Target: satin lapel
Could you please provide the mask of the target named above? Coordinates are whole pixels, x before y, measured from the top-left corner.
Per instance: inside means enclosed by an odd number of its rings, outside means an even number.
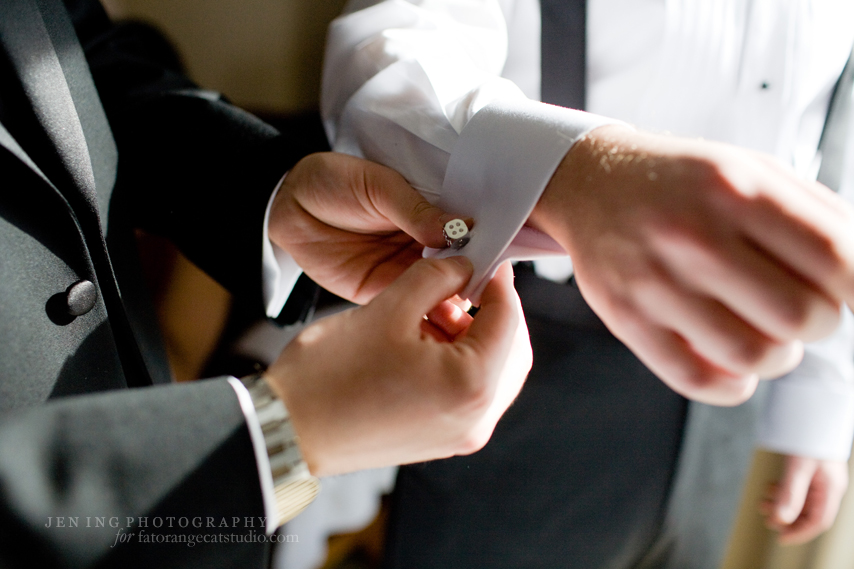
[[[126,314],[105,243],[107,211],[112,184],[115,177],[116,150],[80,46],[63,5],[58,0],[0,0],[0,41],[29,101],[35,118],[53,147],[50,155],[27,156],[10,136],[3,136],[3,145],[18,157],[45,174],[70,204],[81,227],[96,271],[100,278],[99,289],[102,293],[128,385],[132,387],[151,385],[151,380]],[[90,144],[93,153],[99,156],[94,165],[90,156]],[[85,116],[82,124],[77,112]],[[95,180],[102,185],[99,193]]]
[[[13,155],[30,168],[51,187],[54,187],[50,181],[11,135],[2,123],[0,123],[0,146],[4,147]]]
[[[20,79],[24,93],[32,106],[36,119],[56,150],[56,156],[43,158],[59,160],[65,180],[51,176],[53,182],[72,204],[79,203],[82,197],[86,207],[98,221],[101,230],[105,230],[106,213],[115,172],[116,156],[115,148],[80,47],[63,6],[48,7],[54,0],[1,0],[0,5],[0,36],[10,61]],[[98,184],[89,151],[90,142],[99,158],[97,164]],[[86,124],[88,137],[77,111],[87,116]],[[101,118],[89,119],[94,106]]]
[[[52,40],[70,92],[86,142],[94,177],[101,223],[106,224],[108,220],[108,208],[116,177],[118,158],[118,153],[112,133],[87,63],[86,58],[68,14],[60,0],[35,0],[41,10],[47,30]]]

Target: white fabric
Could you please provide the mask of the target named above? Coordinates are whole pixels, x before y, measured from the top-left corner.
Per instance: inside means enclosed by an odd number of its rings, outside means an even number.
[[[824,340],[813,344],[796,372],[775,382],[774,389],[769,391],[759,435],[763,445],[767,449],[794,455],[845,459],[848,455],[841,451],[851,446],[851,433],[854,429],[854,401],[851,396],[850,387],[854,379],[854,371],[849,366],[841,367],[834,362],[842,355],[849,361],[854,361],[854,346],[850,340],[851,332],[854,327],[854,316],[846,309],[843,315],[842,327],[845,333],[836,334]]]
[[[241,409],[246,419],[258,470],[266,521],[266,534],[271,535],[277,527],[276,522],[278,518],[277,508],[275,499],[272,469],[266,449],[266,443],[258,416],[250,394],[246,387],[237,379],[232,377],[227,380],[236,393]]]
[[[266,208],[263,223],[262,248],[262,277],[263,297],[267,317],[276,318],[281,312],[293,288],[303,271],[293,259],[291,255],[273,243],[269,237],[269,222],[270,212],[273,202],[281,187],[287,174],[287,172],[278,183],[269,200]]]
[[[555,112],[552,107],[524,99],[539,96],[539,5],[537,0],[350,0],[347,14],[333,22],[328,36],[322,102],[325,125],[334,149],[381,162],[398,170],[432,202],[476,208],[461,212],[475,218],[472,242],[496,230],[496,243],[461,250],[473,259],[478,275],[467,291],[475,293],[498,259],[515,255],[512,249],[496,252],[523,223],[551,175],[561,152],[565,152],[581,134],[613,117],[645,129],[720,140],[771,153],[791,164],[804,176],[814,175],[814,156],[830,95],[854,42],[854,3],[843,0],[591,0],[588,4],[588,108],[599,117],[571,111]],[[854,399],[850,352],[810,346],[806,364],[776,384],[760,442],[780,451],[824,458],[847,458],[851,446]],[[565,260],[536,264],[538,273],[564,278],[570,265]],[[823,426],[819,429],[775,429],[786,420]],[[835,341],[844,346],[854,345],[854,331],[844,326]],[[543,254],[555,252],[544,239],[533,244]],[[838,405],[826,405],[830,392]]]
[[[610,121],[582,112],[538,103],[525,99],[508,101],[494,101],[479,111],[466,125],[449,160],[441,193],[436,203],[446,211],[475,218],[475,226],[469,233],[470,242],[461,251],[449,248],[425,250],[425,256],[442,258],[462,253],[473,261],[474,276],[460,295],[478,305],[481,292],[502,262],[509,259],[534,259],[566,255],[562,247],[548,236],[523,225],[536,204],[552,173],[568,150],[584,133]],[[537,153],[525,154],[527,164],[506,168],[507,156],[517,156],[521,148],[535,148]],[[495,142],[489,147],[478,144],[484,138]],[[483,203],[499,203],[503,207],[485,208]],[[535,192],[519,192],[518,188],[540,188]],[[508,217],[507,210],[515,213]],[[554,125],[567,125],[556,129]]]

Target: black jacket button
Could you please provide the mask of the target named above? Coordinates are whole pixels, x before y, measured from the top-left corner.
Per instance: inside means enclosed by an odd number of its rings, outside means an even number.
[[[69,316],[80,316],[86,314],[94,307],[97,297],[97,290],[94,284],[90,281],[86,280],[82,280],[70,286],[66,291],[66,309]]]

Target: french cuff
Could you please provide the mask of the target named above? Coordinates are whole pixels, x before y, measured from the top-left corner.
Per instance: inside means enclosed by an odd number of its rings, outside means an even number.
[[[248,426],[258,469],[266,520],[266,534],[271,534],[279,527],[303,511],[316,497],[320,488],[320,481],[311,475],[299,449],[297,437],[291,424],[289,414],[283,403],[273,394],[266,382],[259,374],[242,379],[229,378],[229,382],[236,394]]]
[[[263,224],[262,251],[262,284],[266,315],[271,318],[275,318],[280,314],[302,271],[290,254],[271,242],[269,238],[269,222],[271,207],[287,175],[287,172],[281,179],[274,190],[268,202],[265,212]]]
[[[798,376],[789,376],[775,380],[766,400],[757,443],[761,447],[778,453],[827,460],[847,460],[850,454],[854,432],[854,390],[850,384],[838,380],[828,381],[817,374],[839,374],[837,370],[828,367],[824,369],[802,364]]]
[[[466,125],[455,145],[448,164],[438,205],[446,211],[473,218],[475,222],[469,243],[462,249],[425,249],[424,256],[442,258],[463,254],[473,262],[474,275],[461,295],[477,304],[483,290],[501,263],[509,259],[524,260],[566,254],[560,245],[546,235],[524,226],[555,170],[571,147],[588,132],[600,126],[623,123],[609,118],[520,98],[492,102],[476,113]]]

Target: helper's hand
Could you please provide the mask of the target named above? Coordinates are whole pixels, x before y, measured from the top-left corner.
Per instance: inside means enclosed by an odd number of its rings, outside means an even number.
[[[397,173],[383,166],[342,154],[323,153],[308,156],[299,162],[288,174],[271,208],[270,237],[273,242],[292,255],[301,268],[317,283],[344,298],[362,304],[374,297],[420,257],[423,246],[444,247],[443,224],[453,217],[432,206]]]
[[[848,467],[844,461],[821,460],[789,455],[785,457],[784,473],[780,482],[770,485],[765,499],[760,505],[760,511],[765,516],[768,527],[779,532],[779,541],[784,544],[795,544],[804,543],[814,538],[831,527],[835,519],[848,484]]]
[[[551,180],[529,222],[557,240],[571,254],[580,291],[611,331],[634,351],[643,362],[676,391],[688,397],[713,404],[738,404],[753,394],[759,377],[776,377],[796,366],[802,357],[802,342],[820,338],[835,329],[841,301],[854,302],[854,214],[846,202],[819,184],[799,181],[791,171],[769,157],[722,144],[641,133],[619,125],[598,128],[571,149]]]
[[[461,290],[471,276],[471,264],[461,256],[444,260],[420,260],[367,305],[313,323],[291,342],[265,376],[290,411],[304,457],[315,475],[326,475],[368,468],[408,463],[474,452],[486,444],[498,419],[517,395],[532,364],[531,350],[521,306],[513,288],[511,267],[504,265],[482,295],[482,306],[474,319],[446,300]]]

